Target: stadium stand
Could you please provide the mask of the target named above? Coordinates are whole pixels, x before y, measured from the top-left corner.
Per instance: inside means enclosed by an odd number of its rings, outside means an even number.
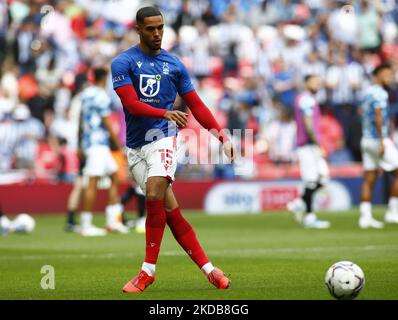
[[[322,141],[334,176],[357,176],[361,174],[359,144],[361,131],[358,108],[362,90],[369,84],[371,71],[381,61],[388,61],[393,65],[398,79],[398,7],[395,0],[355,2],[355,16],[340,10],[345,1],[312,0],[254,1],[206,0],[145,1],[129,0],[112,1],[84,0],[51,1],[39,0],[22,1],[8,0],[0,2],[0,184],[27,181],[71,182],[77,172],[76,145],[79,107],[79,93],[90,76],[90,67],[108,64],[117,53],[137,43],[138,39],[134,29],[134,11],[144,4],[156,4],[164,12],[166,24],[163,47],[181,57],[196,80],[198,92],[223,125],[230,129],[253,129],[255,170],[251,177],[268,179],[293,178],[298,176],[295,152],[295,126],[292,115],[294,97],[301,87],[303,77],[310,73],[318,73],[325,81],[326,89],[320,93],[319,99],[322,103]],[[197,166],[189,164],[180,166],[178,174],[185,179],[223,177],[235,178],[227,166]],[[123,112],[119,100],[108,85],[113,101],[114,123],[122,139],[124,134]],[[391,96],[391,121],[396,122],[398,118],[398,94],[396,89]],[[191,150],[205,157],[209,146],[203,143],[199,150]],[[192,119],[187,127],[196,131],[198,125]],[[178,100],[175,107],[184,109]]]

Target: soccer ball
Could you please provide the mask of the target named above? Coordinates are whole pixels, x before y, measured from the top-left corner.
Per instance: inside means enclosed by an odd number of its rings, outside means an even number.
[[[17,215],[13,222],[14,231],[16,232],[23,233],[30,233],[34,230],[35,226],[35,220],[29,215],[25,213],[24,213]]]
[[[363,272],[361,268],[357,265],[349,261],[342,261],[334,264],[329,268],[326,274],[325,281],[327,287],[330,293],[333,297],[337,299],[348,300],[353,299],[358,296],[358,295],[363,288],[365,284],[365,277]]]

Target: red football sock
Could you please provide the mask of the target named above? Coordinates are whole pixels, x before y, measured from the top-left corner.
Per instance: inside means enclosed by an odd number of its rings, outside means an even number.
[[[154,201],[146,201],[147,214],[146,221],[146,250],[145,263],[156,264],[158,257],[165,227],[166,223],[166,213],[164,207],[164,200],[156,200]]]
[[[186,219],[182,215],[179,208],[177,208],[167,213],[167,223],[171,230],[174,236],[177,241],[181,246],[189,255],[194,262],[201,268],[209,261],[200,244],[192,227]]]

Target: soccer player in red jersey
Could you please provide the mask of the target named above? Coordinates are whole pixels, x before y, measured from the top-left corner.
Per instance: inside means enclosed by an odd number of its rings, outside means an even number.
[[[191,225],[182,215],[177,201],[170,186],[173,181],[176,168],[176,141],[177,127],[184,127],[187,122],[187,113],[173,110],[173,104],[178,92],[198,122],[206,129],[216,133],[217,137],[223,145],[224,152],[231,162],[235,159],[235,151],[231,142],[211,113],[196,93],[187,70],[179,59],[161,48],[164,24],[161,12],[152,6],[139,9],[136,15],[137,31],[140,38],[140,43],[119,54],[112,62],[112,79],[114,89],[120,98],[124,108],[126,124],[126,146],[129,171],[145,193],[147,213],[146,226],[146,252],[141,271],[123,287],[123,292],[141,292],[154,281],[157,261],[166,224],[169,226],[176,240],[217,289],[225,289],[229,287],[230,281],[221,270],[213,266],[201,246]]]

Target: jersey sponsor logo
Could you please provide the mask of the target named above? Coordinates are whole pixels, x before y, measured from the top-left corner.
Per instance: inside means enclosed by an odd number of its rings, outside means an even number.
[[[160,83],[161,77],[160,75],[156,75],[140,74],[140,78],[139,87],[141,94],[145,96],[146,97],[152,97],[156,96],[159,92],[160,88]]]
[[[143,62],[139,61],[138,60],[137,65],[140,69],[142,65],[142,63]]]
[[[122,81],[126,78],[125,77],[124,75],[121,75],[114,77],[112,80],[113,83],[120,82],[118,81]]]

